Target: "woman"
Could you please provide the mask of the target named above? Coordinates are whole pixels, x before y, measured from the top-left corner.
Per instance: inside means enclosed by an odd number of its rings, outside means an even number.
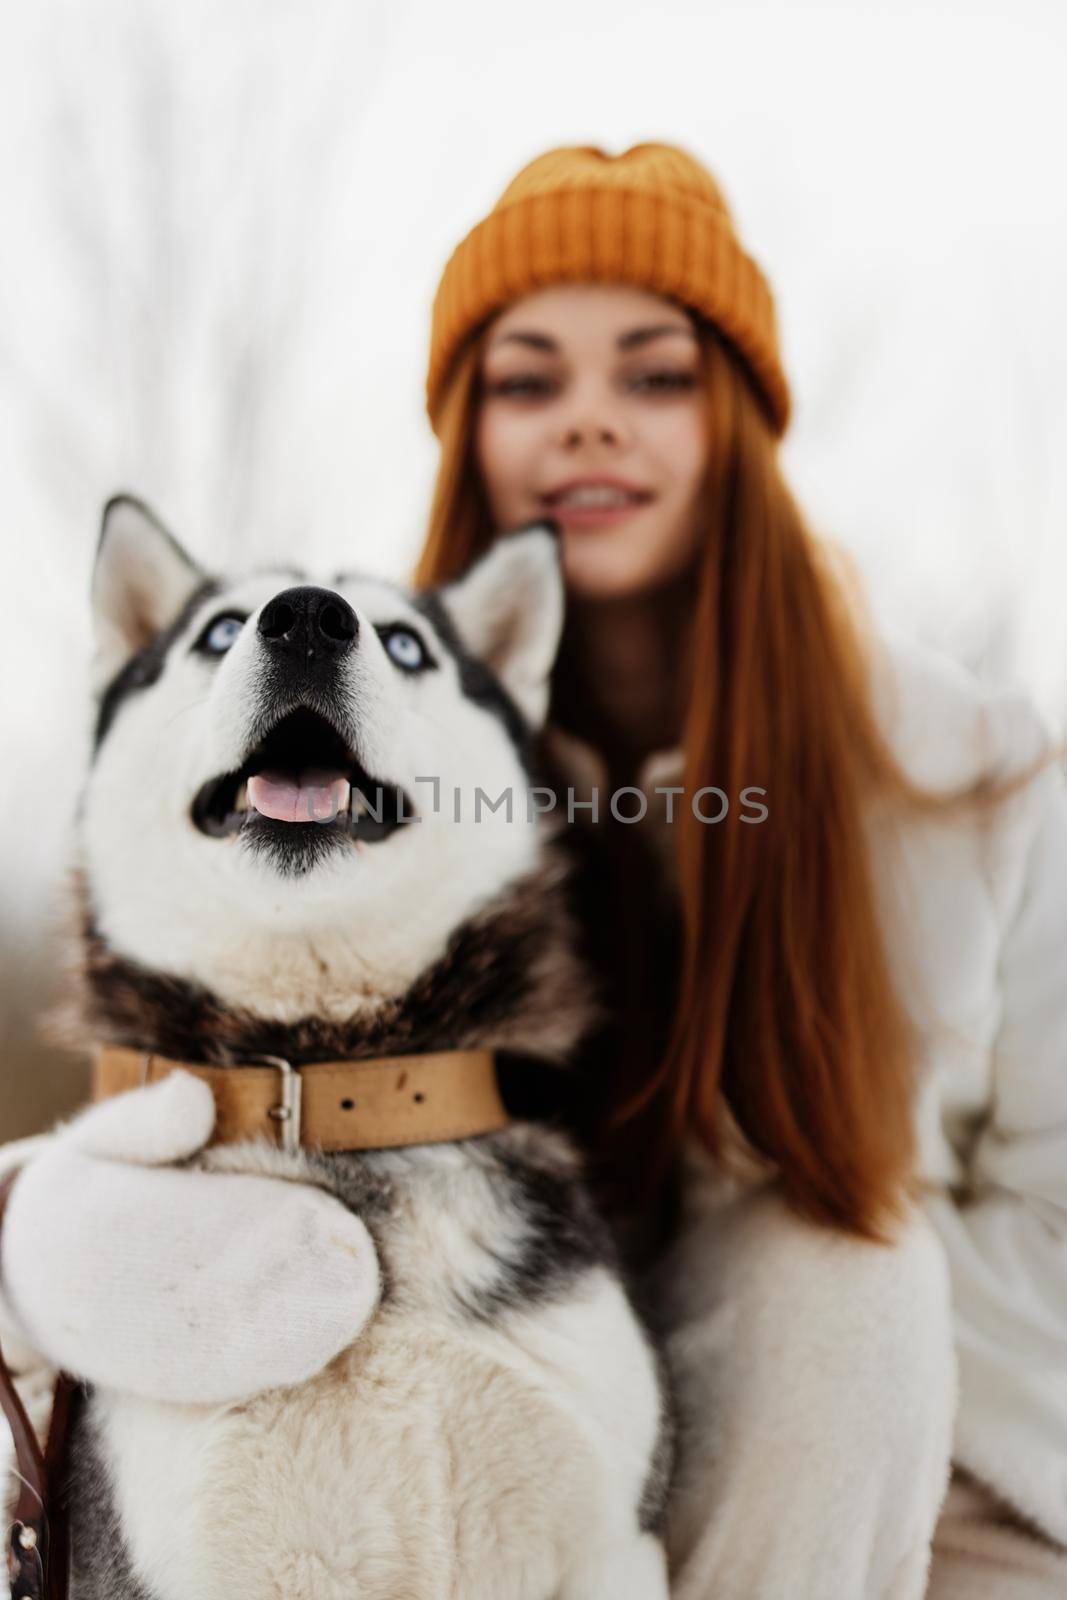
[[[683,1384],[709,1433],[689,1449],[675,1543],[682,1593],[922,1594],[924,1523],[940,1499],[941,1283],[923,1226],[910,1216],[889,1253],[860,1242],[886,1236],[915,1148],[953,1280],[963,1390],[954,1454],[1058,1541],[1067,1541],[1067,1334],[1062,1196],[1044,1141],[1063,1104],[1067,1017],[1057,992],[1067,937],[1067,798],[1056,770],[988,806],[989,778],[1022,771],[1043,743],[1033,712],[1013,697],[984,696],[961,672],[873,629],[825,549],[812,542],[780,476],[774,450],[790,408],[769,293],[707,171],[677,148],[643,144],[612,160],[596,149],[552,150],[525,168],[450,258],[435,303],[427,402],[443,451],[421,581],[449,579],[499,530],[548,514],[560,519],[569,610],[554,690],[555,745],[589,772],[592,740],[604,793],[621,784],[718,786],[734,800],[750,785],[767,791],[768,820],[752,827],[737,809],[709,827],[681,802],[673,829],[653,828],[652,848],[680,894],[681,962],[666,1019],[656,1013],[663,985],[625,933],[649,925],[633,829],[606,818],[596,854],[620,860],[618,904],[603,903],[611,865],[596,878],[619,1027],[608,1048],[616,1070],[596,1074],[609,1100],[587,1119],[595,1147],[627,1186],[666,1145],[721,1151],[724,1108],[779,1179],[725,1203],[691,1175],[685,1228],[661,1277]],[[1021,1595],[1067,1585],[1067,1555],[1004,1530],[975,1534],[986,1560],[951,1554],[962,1522],[1003,1515],[960,1477],[949,1500],[932,1591],[1007,1594],[1014,1562]],[[827,1439],[811,1479],[768,1482],[765,1452],[798,1446],[797,1471],[844,1402],[849,1426]],[[606,475],[634,494],[599,511],[561,490]],[[961,1210],[949,1195],[970,1183],[973,1203]]]
[[[676,1592],[687,1599],[912,1600],[928,1591],[939,1600],[1052,1596],[1067,1583],[1067,1275],[1064,1246],[1067,1009],[1058,992],[1067,921],[1067,798],[1060,773],[1040,762],[1045,736],[1024,701],[983,692],[962,673],[873,626],[828,549],[811,541],[779,475],[775,449],[790,408],[766,282],[738,242],[717,185],[693,158],[669,145],[641,145],[614,159],[595,149],[553,150],[523,170],[449,260],[435,304],[427,402],[443,451],[420,581],[448,579],[500,531],[550,515],[559,523],[569,605],[546,746],[562,801],[570,789],[590,940],[614,1003],[614,1020],[592,1044],[574,1113],[667,1336],[681,1402],[681,1474],[670,1532]],[[336,1308],[323,1304],[320,1338],[280,1352],[249,1329],[234,1393],[316,1368],[343,1342]],[[183,1173],[190,1219],[219,1220],[210,1175]],[[613,819],[608,798],[626,786],[647,794],[648,814],[634,826]],[[102,1287],[127,1240],[101,1239],[92,1277]],[[236,1330],[251,1268],[233,1271]],[[938,1524],[950,1455],[973,1475],[956,1477]],[[151,1230],[149,1173],[134,1233]],[[954,1345],[963,1384],[953,1440]],[[195,1400],[196,1350],[181,1365]],[[617,504],[589,484],[614,479]],[[291,1292],[315,1294],[311,1272]]]

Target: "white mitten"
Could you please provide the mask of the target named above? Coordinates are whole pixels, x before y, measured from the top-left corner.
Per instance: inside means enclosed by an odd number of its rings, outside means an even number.
[[[302,1381],[321,1369],[357,1336],[377,1305],[380,1289],[377,1255],[366,1226],[334,1197],[310,1185],[280,1178],[165,1167],[198,1152],[210,1137],[216,1109],[208,1086],[188,1073],[176,1072],[159,1083],[123,1094],[90,1109],[49,1139],[14,1182],[0,1238],[0,1277],[9,1316],[30,1346],[77,1377],[149,1399],[189,1403],[224,1403]]]

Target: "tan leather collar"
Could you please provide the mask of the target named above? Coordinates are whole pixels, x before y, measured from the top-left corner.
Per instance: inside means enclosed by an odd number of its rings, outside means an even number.
[[[93,1062],[93,1099],[101,1100],[183,1069],[210,1084],[216,1102],[217,1118],[212,1144],[232,1143],[261,1136],[287,1149],[311,1148],[328,1151],[384,1149],[462,1139],[499,1130],[510,1121],[497,1087],[494,1054],[491,1050],[454,1051],[292,1065],[279,1057],[263,1056],[236,1066],[206,1066],[119,1046],[99,1048]]]

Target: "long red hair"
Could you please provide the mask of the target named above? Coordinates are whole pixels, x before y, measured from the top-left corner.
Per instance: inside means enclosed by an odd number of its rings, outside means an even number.
[[[688,648],[683,736],[686,793],[714,784],[735,799],[747,785],[766,789],[769,817],[757,827],[743,821],[735,804],[721,823],[708,827],[680,805],[672,831],[677,855],[682,947],[672,1025],[660,1056],[619,1077],[608,1111],[611,1126],[658,1107],[650,1169],[662,1173],[689,1131],[718,1153],[723,1096],[749,1144],[777,1166],[787,1195],[799,1212],[872,1240],[888,1238],[914,1173],[913,1040],[884,950],[865,826],[866,804],[875,798],[930,808],[961,797],[928,794],[913,785],[885,744],[872,710],[860,592],[832,549],[811,536],[780,472],[774,431],[740,363],[718,333],[691,312],[702,343],[709,435],[707,492]],[[473,338],[457,360],[440,418],[441,455],[425,543],[414,576],[418,587],[447,582],[462,572],[497,536],[474,459],[473,440],[479,396],[481,337]]]

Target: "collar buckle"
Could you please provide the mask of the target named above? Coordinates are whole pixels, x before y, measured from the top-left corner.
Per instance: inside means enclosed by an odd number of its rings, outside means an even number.
[[[289,1153],[297,1153],[301,1146],[302,1120],[302,1082],[298,1068],[284,1058],[269,1054],[261,1054],[250,1059],[273,1066],[281,1076],[281,1098],[277,1104],[269,1108],[267,1115],[280,1125],[280,1148]]]

